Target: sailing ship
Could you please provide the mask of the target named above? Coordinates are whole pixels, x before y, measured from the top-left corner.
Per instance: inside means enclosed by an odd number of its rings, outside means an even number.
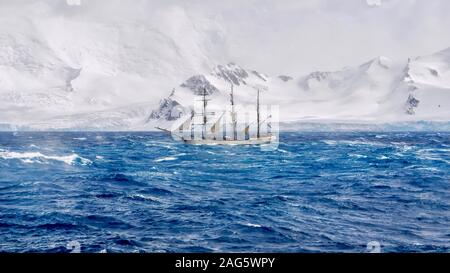
[[[245,124],[243,131],[244,138],[239,139],[238,128],[237,113],[235,108],[233,84],[231,86],[230,99],[231,109],[230,113],[231,117],[231,133],[227,129],[227,125],[226,118],[228,114],[226,110],[222,112],[220,116],[214,121],[212,126],[208,126],[209,120],[217,116],[215,112],[208,112],[207,109],[209,95],[205,87],[202,89],[201,102],[202,112],[191,111],[191,116],[173,131],[157,127],[155,128],[160,130],[165,131],[174,135],[178,135],[180,140],[187,144],[229,145],[251,145],[268,144],[276,140],[276,136],[272,134],[271,130],[272,126],[270,121],[272,116],[268,115],[265,119],[261,121],[260,106],[260,92],[259,88],[257,89],[256,112],[256,121],[249,124]],[[251,126],[256,124],[256,136],[251,137],[250,132]],[[267,130],[266,134],[261,133],[262,124],[266,124]],[[201,137],[195,130],[200,127],[201,129]],[[185,136],[186,129],[190,131],[189,137]],[[200,117],[202,122],[195,122],[196,118]],[[221,135],[219,137],[220,125],[222,125]]]

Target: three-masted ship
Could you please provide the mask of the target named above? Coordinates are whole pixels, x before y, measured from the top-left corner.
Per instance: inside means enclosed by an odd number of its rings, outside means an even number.
[[[230,111],[224,110],[218,118],[212,124],[209,124],[209,119],[213,119],[218,116],[213,112],[208,112],[207,106],[209,100],[206,88],[203,88],[201,99],[201,104],[202,112],[191,111],[191,116],[173,131],[156,127],[157,129],[165,131],[178,136],[181,141],[188,144],[230,145],[249,145],[268,144],[276,140],[276,136],[271,133],[271,115],[268,115],[265,119],[261,121],[260,106],[260,90],[257,88],[256,109],[256,121],[245,125],[242,133],[238,135],[238,124],[237,115],[234,97],[233,85],[231,85],[230,100]],[[256,135],[251,136],[251,126],[256,126]],[[261,130],[263,124],[266,125],[267,131],[264,135]],[[231,115],[231,124],[226,123],[226,117]],[[227,130],[227,125],[231,125],[231,130]],[[198,131],[199,127],[201,131],[201,136]],[[199,117],[202,122],[197,122]],[[219,129],[222,124],[222,130]],[[186,137],[186,131],[189,131],[187,135]]]

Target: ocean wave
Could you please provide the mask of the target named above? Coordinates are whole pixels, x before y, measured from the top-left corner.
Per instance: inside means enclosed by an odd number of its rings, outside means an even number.
[[[159,162],[168,161],[172,161],[178,159],[175,157],[164,157],[156,159],[155,158],[154,162]]]
[[[433,167],[426,167],[419,165],[412,165],[404,167],[404,169],[412,169],[426,171],[434,172],[438,172],[441,171],[437,168]]]
[[[1,252],[68,252],[67,244],[72,241],[80,241],[82,252],[97,252],[106,249],[110,252],[248,251],[252,252],[302,251],[331,252],[365,252],[367,242],[381,240],[383,252],[445,251],[450,248],[447,218],[443,216],[449,211],[448,165],[442,162],[449,161],[449,133],[440,137],[421,134],[399,135],[395,133],[286,133],[278,150],[264,152],[257,148],[243,146],[229,147],[202,147],[172,143],[164,134],[142,133],[125,134],[131,141],[119,137],[122,133],[101,133],[103,140],[87,146],[88,141],[95,141],[95,135],[89,133],[77,134],[60,132],[20,134],[13,139],[9,134],[0,135],[0,201],[5,206],[0,210]],[[91,166],[80,166],[80,159],[76,159],[74,167],[47,157],[68,156],[75,153],[93,161]],[[86,137],[87,141],[78,141],[73,137]],[[23,164],[21,160],[45,164]],[[166,149],[164,143],[171,143],[172,149]],[[35,245],[33,238],[43,238]],[[383,146],[368,146],[376,142]],[[379,140],[375,134],[384,135]],[[432,137],[442,142],[433,142]]]
[[[418,158],[423,159],[421,160],[438,161],[443,162],[447,164],[450,164],[450,160],[445,159],[447,158],[440,157],[442,156],[441,153],[446,155],[446,152],[449,150],[447,149],[419,149],[416,153]]]
[[[328,145],[335,145],[339,143],[335,140],[323,140],[321,141]]]
[[[332,146],[339,145],[358,146],[364,145],[369,146],[385,146],[387,145],[381,142],[370,141],[362,140],[322,140],[322,142],[328,145]]]
[[[146,143],[144,143],[145,146],[150,147],[161,147],[169,149],[175,149],[173,143],[169,142],[153,141],[152,142]]]
[[[93,164],[91,160],[84,158],[74,153],[69,155],[58,156],[54,155],[45,155],[39,152],[15,152],[0,150],[0,158],[7,159],[5,160],[12,159],[16,159],[20,160],[25,163],[46,163],[49,161],[57,161],[62,162],[69,165],[74,165],[78,163],[82,165],[88,165]]]
[[[157,198],[149,196],[142,194],[130,194],[132,195],[128,195],[127,198],[139,201],[151,202],[156,203],[160,203],[160,202]]]
[[[250,227],[261,228],[262,226],[258,224],[248,223],[244,223],[244,225]]]
[[[365,155],[357,154],[355,153],[351,153],[347,155],[350,157],[357,158],[367,158],[367,156]]]

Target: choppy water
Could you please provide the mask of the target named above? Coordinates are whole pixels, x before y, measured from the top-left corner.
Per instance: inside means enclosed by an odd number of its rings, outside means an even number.
[[[277,151],[261,151],[258,147],[244,146],[190,146],[174,142],[163,134],[155,133],[0,133],[0,251],[15,252],[69,252],[67,246],[80,244],[82,252],[164,252],[168,251],[197,252],[223,251],[228,252],[282,252],[327,251],[365,252],[368,242],[378,242],[384,252],[450,251],[450,133],[285,133],[281,135],[282,142]]]

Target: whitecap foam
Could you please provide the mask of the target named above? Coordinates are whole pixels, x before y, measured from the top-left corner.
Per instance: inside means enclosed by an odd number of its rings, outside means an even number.
[[[261,228],[262,226],[258,224],[248,223],[243,224],[250,227]]]
[[[156,162],[171,161],[178,159],[175,157],[162,157],[164,158],[159,158],[153,161]]]
[[[174,148],[172,143],[167,142],[151,141],[153,142],[145,143],[144,144],[145,146],[150,147],[163,147],[169,149],[176,149]]]
[[[346,145],[355,146],[365,145],[372,146],[385,146],[387,145],[379,142],[370,141],[360,140],[344,140],[339,143],[341,143]]]
[[[154,198],[146,195],[140,194],[132,194],[134,195],[129,195],[130,198],[135,199],[145,200],[152,201],[157,201],[157,198]]]
[[[368,146],[385,146],[387,145],[380,142],[369,141],[363,140],[337,140],[339,141],[333,140],[323,140],[324,143],[328,145],[340,145],[359,146],[363,145]]]
[[[349,155],[349,157],[360,158],[367,158],[367,156],[366,155],[356,154],[351,153],[347,155]]]
[[[61,156],[45,155],[39,152],[12,152],[8,151],[0,150],[0,158],[7,159],[16,159],[20,160],[25,163],[46,163],[48,160],[53,161],[57,161],[65,163],[69,165],[73,165],[78,162],[82,165],[88,165],[93,162],[88,159],[84,158],[74,153],[74,154],[67,155]]]
[[[392,142],[390,143],[396,147],[394,148],[396,148],[402,151],[403,152],[409,151],[415,148],[416,147],[409,144],[410,143],[400,142]]]
[[[445,151],[449,149],[421,149],[417,151],[417,157],[423,160],[438,161],[445,162],[443,163],[450,164],[450,160],[448,160],[440,156],[439,152],[447,152]]]

